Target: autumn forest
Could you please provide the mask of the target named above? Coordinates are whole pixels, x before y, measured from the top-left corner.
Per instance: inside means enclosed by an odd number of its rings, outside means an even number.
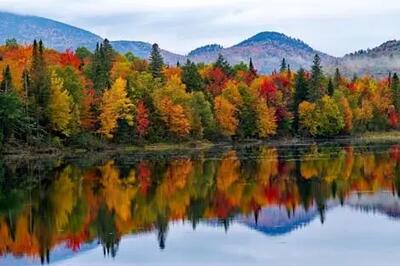
[[[123,55],[115,52],[107,39],[98,45],[93,53],[85,48],[79,48],[75,51],[68,50],[62,53],[46,48],[41,41],[34,41],[32,45],[21,45],[13,38],[0,48],[0,67],[3,71],[1,82],[0,103],[0,138],[2,144],[19,144],[33,146],[66,146],[100,147],[106,143],[138,145],[146,143],[175,142],[206,139],[210,141],[252,139],[265,139],[282,136],[319,137],[326,138],[369,131],[384,131],[398,128],[400,107],[400,85],[398,75],[388,73],[388,77],[380,80],[367,76],[349,78],[341,75],[339,68],[331,76],[322,69],[319,55],[315,56],[312,69],[293,71],[284,58],[277,70],[268,75],[261,75],[251,61],[232,66],[220,55],[216,62],[209,65],[191,62],[179,62],[174,66],[165,66],[158,45],[154,44],[149,61],[137,58],[132,52]]]

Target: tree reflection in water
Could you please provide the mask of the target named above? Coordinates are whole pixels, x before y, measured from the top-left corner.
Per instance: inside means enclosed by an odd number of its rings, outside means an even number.
[[[332,200],[342,205],[348,203],[365,211],[379,211],[392,216],[400,216],[400,210],[384,204],[360,206],[354,198],[354,193],[373,195],[385,191],[397,199],[400,189],[400,148],[396,146],[371,148],[346,146],[335,147],[315,146],[292,149],[281,149],[264,146],[214,152],[198,152],[193,155],[146,157],[120,157],[100,163],[89,163],[84,160],[9,162],[0,164],[0,254],[39,259],[43,263],[49,262],[52,250],[60,244],[73,251],[79,251],[84,243],[97,242],[103,246],[104,256],[116,257],[121,236],[153,231],[157,234],[160,249],[166,248],[169,222],[190,221],[195,231],[198,222],[207,221],[211,224],[219,224],[229,231],[229,226],[233,221],[242,222],[254,227],[282,228],[289,223],[305,224],[308,212],[315,211],[323,224],[325,220],[325,214]],[[269,221],[260,221],[260,214],[269,216]],[[286,217],[280,217],[276,210],[283,210]],[[274,233],[285,233],[284,229]]]

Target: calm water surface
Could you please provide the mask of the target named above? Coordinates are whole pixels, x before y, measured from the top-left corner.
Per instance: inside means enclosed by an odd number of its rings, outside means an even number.
[[[42,264],[61,265],[210,265],[400,265],[400,145],[321,145],[277,148],[261,146],[232,149],[224,148],[185,154],[141,154],[108,158],[91,155],[84,158],[69,158],[56,160],[12,161],[0,162],[0,265],[38,265]]]

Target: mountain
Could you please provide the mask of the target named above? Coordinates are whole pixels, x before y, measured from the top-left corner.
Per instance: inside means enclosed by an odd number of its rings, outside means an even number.
[[[334,57],[314,49],[304,42],[277,32],[266,31],[257,34],[233,46],[225,48],[217,44],[211,44],[195,49],[186,55],[181,55],[165,50],[161,51],[167,64],[175,65],[177,61],[183,62],[189,59],[195,62],[211,63],[215,61],[220,53],[233,65],[242,62],[247,63],[251,57],[255,66],[260,73],[268,73],[279,68],[282,58],[286,58],[287,62],[294,71],[301,67],[308,69],[311,65],[315,54],[319,54],[326,72],[332,73],[337,66],[344,74],[349,76],[354,75],[369,74],[377,76],[386,76],[389,71],[400,72],[400,41],[395,40],[386,42],[376,48],[355,52],[339,58]],[[15,38],[20,43],[31,43],[33,39],[42,39],[47,47],[62,51],[69,48],[75,49],[81,45],[93,50],[96,43],[103,41],[102,37],[88,31],[56,21],[40,17],[20,15],[0,11],[0,43],[4,43],[8,39]],[[142,58],[148,58],[151,50],[151,44],[146,42],[121,40],[111,42],[114,48],[121,53],[131,52]]]
[[[337,60],[333,57],[315,50],[305,43],[303,41],[289,37],[281,33],[273,32],[262,32],[231,47],[220,49],[213,49],[215,50],[204,49],[195,53],[191,52],[188,57],[195,62],[204,62],[209,63],[215,61],[220,52],[231,64],[236,64],[242,62],[248,63],[248,62],[251,57],[255,66],[261,73],[269,73],[279,68],[282,58],[286,58],[287,63],[291,66],[292,69],[297,69],[301,67],[305,68],[309,68],[313,61],[314,54],[319,54],[323,64],[333,64]]]
[[[138,41],[127,41],[121,40],[123,41],[112,41],[111,44],[115,50],[116,50],[121,53],[124,53],[131,52],[135,55],[141,58],[149,58],[151,51],[152,47],[153,46],[149,43]],[[161,53],[164,58],[165,62],[169,64],[175,64],[179,61],[181,62],[185,61],[185,56],[184,56],[177,54],[161,49]]]
[[[391,40],[384,43],[374,48],[365,50],[360,50],[356,52],[345,55],[340,61],[338,66],[346,75],[354,74],[358,75],[367,74],[380,77],[388,75],[389,72],[400,72],[400,41],[395,40]]]
[[[32,16],[26,16],[8,13],[6,12],[0,12],[0,42],[3,43],[8,39],[16,38],[19,43],[31,43],[35,39],[42,39],[48,47],[58,50],[64,50],[68,48],[74,49],[78,47],[83,46],[90,48],[94,48],[97,42],[102,41],[101,37],[85,30],[62,23],[52,20],[40,17]]]
[[[223,51],[223,47],[221,45],[215,44],[209,44],[211,45],[206,45],[195,49],[190,52],[189,53],[187,56],[192,58],[196,56],[208,53],[213,54],[221,52],[222,49]]]

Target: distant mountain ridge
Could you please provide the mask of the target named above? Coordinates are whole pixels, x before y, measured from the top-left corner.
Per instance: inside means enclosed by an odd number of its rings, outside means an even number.
[[[32,43],[33,39],[41,39],[45,42],[47,46],[57,50],[64,50],[68,48],[75,49],[78,47],[83,46],[94,49],[97,42],[102,41],[101,37],[88,31],[56,21],[39,17],[20,15],[4,12],[0,12],[0,42],[3,43],[8,39],[16,38],[19,43],[28,44]]]
[[[174,65],[178,62],[183,62],[189,59],[195,62],[209,63],[215,61],[220,53],[232,64],[243,62],[247,63],[251,57],[255,66],[261,73],[270,73],[278,68],[283,57],[287,62],[294,71],[301,67],[306,68],[310,67],[315,54],[319,54],[326,71],[332,73],[336,67],[342,68],[344,74],[351,75],[369,74],[377,76],[384,76],[390,71],[400,72],[400,41],[392,40],[372,49],[363,50],[340,57],[335,57],[316,50],[301,40],[289,37],[282,33],[270,31],[265,31],[257,34],[230,47],[225,48],[217,44],[206,45],[195,49],[186,55],[182,55],[165,50],[161,52],[167,64]],[[15,38],[20,43],[31,43],[33,39],[42,39],[47,47],[62,51],[69,48],[74,49],[83,46],[93,50],[97,42],[101,42],[103,38],[91,32],[63,23],[41,17],[20,15],[6,12],[0,12],[0,43],[4,43],[8,39]],[[121,40],[111,42],[114,48],[121,53],[131,52],[140,58],[148,58],[151,50],[151,44],[146,42]]]

